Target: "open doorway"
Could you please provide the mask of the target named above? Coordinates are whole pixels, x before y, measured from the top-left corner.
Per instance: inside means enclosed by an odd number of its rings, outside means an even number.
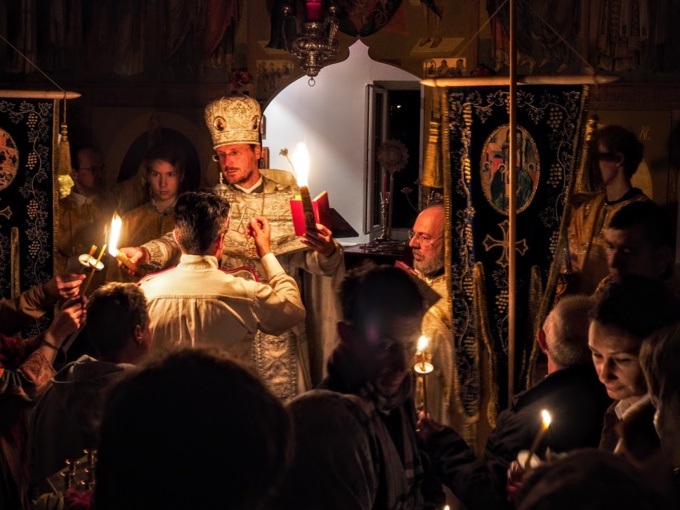
[[[395,146],[405,149],[407,156],[405,166],[394,173],[393,193],[389,198],[392,203],[392,239],[405,239],[408,231],[415,221],[419,200],[418,180],[420,175],[421,155],[421,118],[421,91],[418,82],[378,82],[368,86],[369,106],[367,118],[367,173],[368,177],[366,231],[372,234],[380,234],[382,230],[381,223],[382,208],[381,203],[386,187],[385,179],[389,174],[380,161],[380,151],[386,142],[396,142]]]

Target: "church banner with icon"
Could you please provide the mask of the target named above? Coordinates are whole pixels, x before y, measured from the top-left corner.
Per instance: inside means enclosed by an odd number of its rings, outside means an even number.
[[[57,145],[58,100],[46,99],[2,97],[0,93],[0,295],[4,298],[15,298],[26,289],[50,279],[53,275],[54,219],[57,200],[57,189],[54,168],[54,157]],[[44,328],[52,318],[49,314],[35,323],[26,334],[36,333]]]
[[[499,406],[506,406],[508,371],[508,272],[509,138],[508,87],[450,87],[442,102],[442,126],[449,131],[443,142],[446,205],[449,212],[450,241],[447,250],[450,260],[452,311],[457,362],[459,404],[467,417],[476,421],[484,401],[489,422],[493,427]],[[574,170],[579,166],[581,140],[585,123],[588,88],[584,86],[518,86],[517,99],[516,161],[517,171],[516,204],[516,277],[516,352],[514,384],[516,392],[525,386],[534,344],[534,331],[540,316],[541,299],[555,277],[552,267],[560,242],[564,211]]]

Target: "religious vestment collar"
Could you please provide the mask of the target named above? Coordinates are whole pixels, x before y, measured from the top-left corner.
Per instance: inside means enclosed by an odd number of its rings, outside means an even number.
[[[263,178],[261,175],[259,179],[251,188],[245,188],[236,184],[233,185],[233,187],[247,194],[256,193],[262,193],[264,190],[264,183]]]

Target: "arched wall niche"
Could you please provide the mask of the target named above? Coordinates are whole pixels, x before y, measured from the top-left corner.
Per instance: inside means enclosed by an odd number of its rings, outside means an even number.
[[[308,148],[310,160],[309,185],[313,197],[325,190],[329,195],[330,203],[360,235],[355,238],[342,239],[347,243],[367,242],[369,237],[364,228],[367,203],[367,115],[368,101],[367,86],[376,82],[419,82],[420,78],[397,67],[372,60],[368,54],[368,47],[359,39],[349,49],[349,57],[344,61],[324,67],[316,78],[316,84],[311,88],[305,75],[281,90],[269,103],[264,111],[266,125],[263,146],[270,149],[270,168],[291,170],[290,164],[280,153],[281,149],[287,148],[291,156],[299,142],[304,142]]]
[[[188,109],[163,110],[151,108],[115,108],[103,107],[93,109],[94,141],[103,152],[107,168],[112,169],[107,174],[107,184],[111,185],[118,181],[123,164],[130,165],[126,157],[138,144],[139,139],[148,135],[150,120],[157,114],[159,125],[164,131],[177,133],[172,138],[186,139],[188,149],[187,160],[192,161],[192,149],[199,167],[195,171],[199,174],[191,180],[192,187],[198,187],[206,184],[206,169],[211,168],[211,157],[213,152],[209,134],[203,120],[202,110]],[[137,164],[141,164],[142,153]]]

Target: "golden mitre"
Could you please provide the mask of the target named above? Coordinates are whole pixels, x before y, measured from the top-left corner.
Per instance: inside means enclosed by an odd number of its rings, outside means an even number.
[[[223,97],[208,104],[205,109],[205,120],[213,141],[213,148],[233,144],[260,144],[259,132],[261,117],[261,110],[258,101],[247,95],[233,94],[227,97]]]

